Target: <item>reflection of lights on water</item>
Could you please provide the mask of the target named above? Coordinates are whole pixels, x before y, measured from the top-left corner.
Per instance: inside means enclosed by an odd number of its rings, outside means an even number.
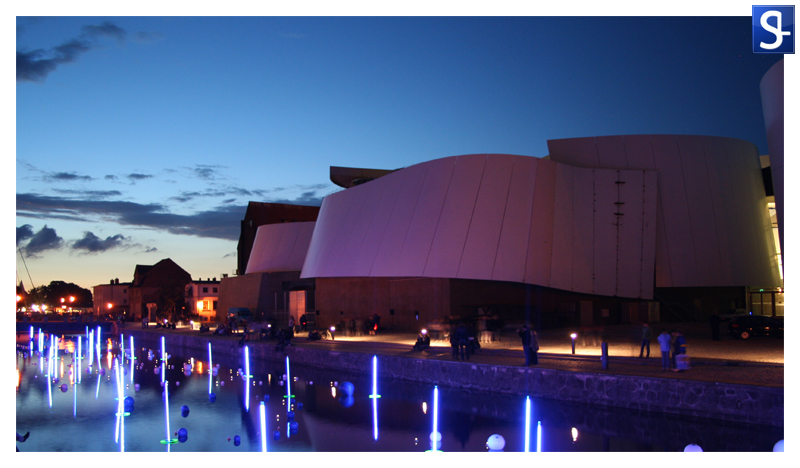
[[[422,405],[423,414],[427,414],[427,403],[425,402],[423,402]]]
[[[578,436],[578,431],[574,426],[571,430],[571,433],[573,441],[574,442],[577,440]]]
[[[525,429],[524,452],[528,453],[530,450],[529,444],[530,440],[530,423],[531,407],[530,396],[526,397],[525,418]]]
[[[16,370],[17,376],[17,380],[16,385],[17,389],[19,389],[21,377],[19,370],[18,369]]]
[[[332,385],[331,389],[331,393],[333,398],[336,398],[336,387],[333,387]]]

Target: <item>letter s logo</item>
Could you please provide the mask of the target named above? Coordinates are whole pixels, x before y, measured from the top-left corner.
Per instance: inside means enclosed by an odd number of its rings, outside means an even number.
[[[759,20],[762,28],[775,36],[775,41],[770,44],[764,42],[760,42],[760,47],[769,50],[774,50],[781,46],[783,42],[783,36],[790,35],[790,31],[782,31],[782,17],[781,12],[773,10],[764,12]],[[775,17],[777,21],[776,26],[774,27],[768,23],[768,18],[772,17]]]

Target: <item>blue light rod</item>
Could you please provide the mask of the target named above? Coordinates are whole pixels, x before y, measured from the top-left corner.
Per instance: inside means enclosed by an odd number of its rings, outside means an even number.
[[[538,421],[537,430],[537,452],[541,452],[541,421]]]
[[[434,452],[438,451],[437,447],[438,435],[438,386],[434,386],[434,394],[433,417],[433,429],[432,436],[433,438],[431,451]]]
[[[287,430],[286,435],[287,433],[287,440],[291,435],[290,427],[291,425],[288,419],[288,414],[291,410],[291,399],[292,395],[290,390],[291,384],[290,367],[288,354],[286,357],[286,364],[287,386],[287,393],[286,397],[287,401],[287,422],[286,426]]]
[[[43,335],[41,331],[41,328],[39,328],[38,337],[38,349],[41,356],[41,354],[43,346]]]
[[[208,367],[209,379],[209,396],[212,392],[213,369],[212,360],[212,348],[211,343],[209,340],[208,347],[209,363]]]
[[[130,360],[131,365],[130,378],[132,384],[134,381],[134,371],[135,367],[134,362],[135,362],[134,351],[134,339],[132,335],[130,337],[130,351],[131,355]]]
[[[29,332],[29,336],[31,343],[34,339],[34,328],[31,324]]]
[[[121,359],[124,359],[125,352],[124,343],[124,334],[120,334],[120,351]]]
[[[161,338],[162,351],[161,366],[161,379],[162,383],[165,383],[165,364],[166,357],[165,348],[165,339],[163,335]],[[166,384],[165,384],[165,388],[166,388]],[[169,441],[169,436],[168,439]]]
[[[245,374],[247,378],[248,378],[252,377],[250,373],[249,360],[249,347],[245,345],[244,349],[245,355]]]
[[[381,397],[377,393],[377,357],[375,354],[373,357],[373,379],[372,394],[368,397],[373,400],[373,424],[374,440],[377,441],[378,439],[378,426],[377,403],[377,399]]]
[[[73,406],[73,417],[76,418],[77,398],[77,391],[76,384],[77,386],[77,381],[73,381],[73,399],[74,397]]]
[[[94,355],[93,353],[94,343],[94,331],[92,330],[89,334],[88,340],[89,358],[89,365],[90,367],[93,363],[93,359]]]
[[[118,394],[117,401],[117,405],[115,433],[115,443],[119,443],[120,427],[122,415],[122,409],[120,405],[122,402],[120,386],[120,376],[119,367],[116,357],[114,360],[114,366],[116,381],[117,392]]]
[[[82,357],[82,336],[78,336],[78,357],[76,361],[76,366],[77,372],[75,381],[79,383],[80,383],[82,374],[81,371],[81,365],[80,365]]]
[[[100,368],[98,366],[98,376],[96,392],[96,400],[98,399],[99,393],[100,382],[102,379],[100,374],[99,373]],[[99,359],[98,357],[98,361],[99,363]]]
[[[52,389],[51,382],[52,380],[50,376],[50,371],[48,371],[48,376],[47,380],[48,384],[49,407],[52,408]],[[52,364],[52,359],[50,361]]]
[[[168,391],[168,381],[165,381],[164,385],[165,405],[166,434],[165,443],[167,447],[167,451],[169,452],[170,443],[171,439],[171,434],[169,420],[169,414]],[[162,344],[163,342],[163,336],[162,338]]]
[[[525,414],[525,429],[524,452],[527,453],[530,451],[530,425],[531,407],[530,396],[526,397]]]
[[[259,406],[260,422],[261,436],[262,452],[268,452],[267,445],[266,422],[265,407],[265,402],[261,401]]]

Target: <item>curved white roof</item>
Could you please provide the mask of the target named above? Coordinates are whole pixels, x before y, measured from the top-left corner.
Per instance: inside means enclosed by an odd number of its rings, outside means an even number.
[[[533,157],[497,154],[479,154],[443,158],[411,166],[365,184],[325,197],[300,277],[441,277],[521,282],[592,294],[652,298],[656,216],[656,173],[639,170],[583,169]]]
[[[295,222],[293,223],[269,224],[258,227],[248,263],[246,273],[293,271],[301,271],[316,222]]]

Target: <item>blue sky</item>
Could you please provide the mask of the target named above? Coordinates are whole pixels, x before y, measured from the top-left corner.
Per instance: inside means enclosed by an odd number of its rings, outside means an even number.
[[[16,17],[16,184],[17,278],[31,287],[20,250],[35,286],[61,279],[88,288],[115,278],[130,282],[136,264],[153,264],[169,256],[197,279],[234,273],[239,225],[249,201],[319,204],[324,196],[338,189],[329,180],[330,165],[393,169],[452,155],[487,152],[547,156],[547,139],[621,134],[658,133],[719,135],[752,141],[764,155],[768,153],[758,84],[778,56],[752,54],[749,3],[723,10],[736,18],[558,17]]]

